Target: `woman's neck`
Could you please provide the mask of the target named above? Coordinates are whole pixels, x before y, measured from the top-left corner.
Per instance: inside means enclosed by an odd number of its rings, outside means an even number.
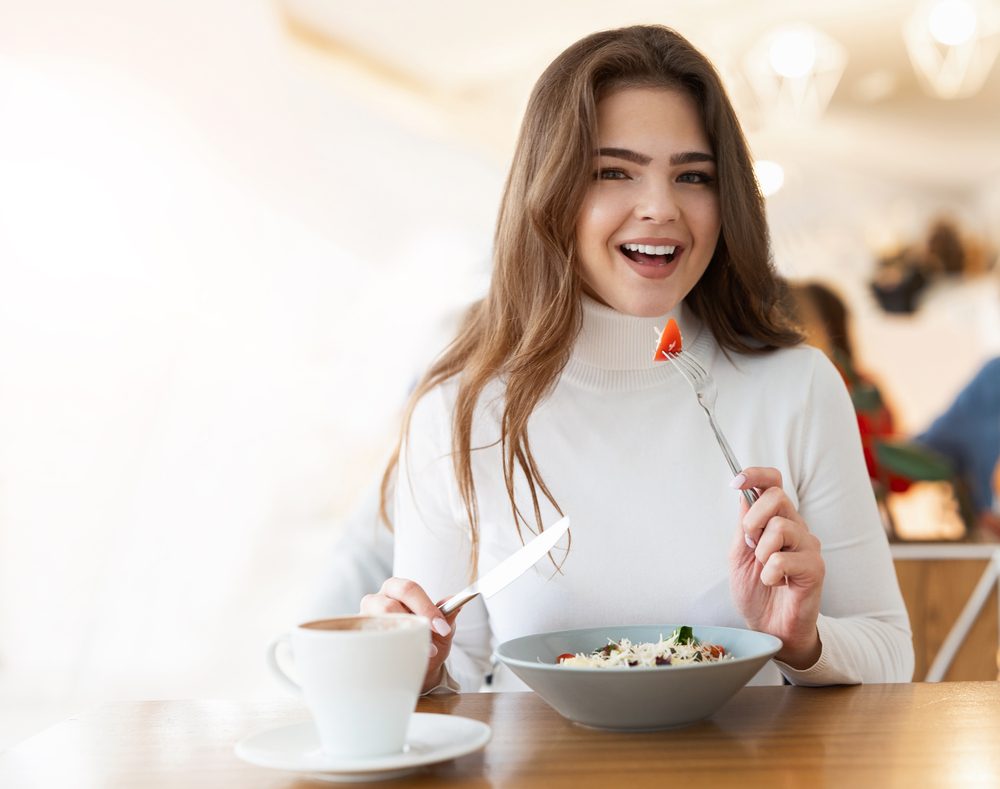
[[[652,360],[658,339],[658,333],[672,317],[680,328],[685,347],[693,348],[704,333],[702,324],[683,303],[667,314],[657,317],[636,317],[619,312],[585,295],[582,298],[583,324],[573,351],[574,358],[586,365],[606,370],[645,370],[660,366]]]

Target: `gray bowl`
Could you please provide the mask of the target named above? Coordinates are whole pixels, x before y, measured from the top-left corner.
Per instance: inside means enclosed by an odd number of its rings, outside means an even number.
[[[668,637],[679,625],[651,625],[589,628],[544,633],[517,638],[500,644],[496,650],[497,658],[560,714],[573,721],[591,727],[621,730],[647,730],[685,726],[712,715],[749,681],[782,646],[780,639],[770,635],[738,628],[693,626],[696,639],[723,646],[732,659],[716,662],[644,668],[573,668],[556,664],[556,657],[563,653],[591,652],[613,640],[627,638],[634,642],[656,642],[661,636]]]

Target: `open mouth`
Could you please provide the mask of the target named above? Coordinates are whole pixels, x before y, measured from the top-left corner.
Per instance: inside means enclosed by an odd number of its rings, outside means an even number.
[[[676,246],[656,246],[627,243],[619,246],[619,250],[628,258],[639,265],[658,266],[664,266],[672,262],[682,249]]]

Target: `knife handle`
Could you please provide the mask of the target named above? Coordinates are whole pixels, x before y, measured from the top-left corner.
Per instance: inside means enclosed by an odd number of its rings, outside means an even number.
[[[444,616],[449,616],[460,609],[467,603],[479,595],[479,592],[474,587],[470,587],[450,598],[441,605],[439,609]]]

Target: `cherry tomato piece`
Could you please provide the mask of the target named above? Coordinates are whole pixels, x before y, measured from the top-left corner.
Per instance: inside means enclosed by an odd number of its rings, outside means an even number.
[[[671,318],[666,325],[661,334],[654,356],[654,361],[663,362],[668,358],[663,354],[672,353],[679,353],[682,349],[682,337],[678,326],[674,319]]]

